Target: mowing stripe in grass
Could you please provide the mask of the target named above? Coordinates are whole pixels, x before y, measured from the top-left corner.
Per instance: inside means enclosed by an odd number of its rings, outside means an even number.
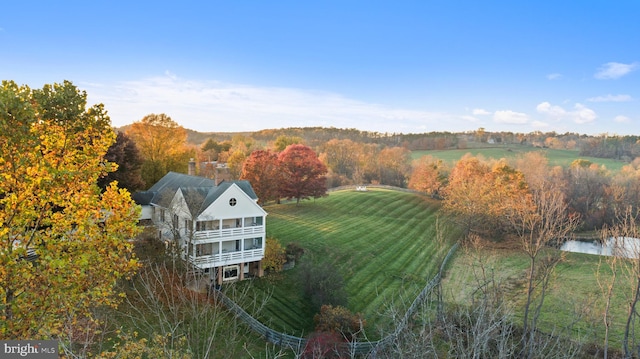
[[[284,245],[293,241],[299,242],[311,255],[324,256],[343,274],[350,302],[349,307],[366,315],[372,325],[378,320],[378,314],[384,311],[389,302],[414,297],[420,291],[430,274],[438,267],[443,255],[442,246],[447,247],[448,243],[442,244],[432,240],[437,211],[432,202],[423,197],[403,192],[376,189],[368,192],[340,191],[332,193],[327,197],[311,202],[304,202],[297,206],[293,204],[274,205],[266,208],[269,213],[267,224],[268,236],[278,238]],[[310,322],[310,318],[303,318],[307,313],[301,298],[294,299],[289,292],[275,289],[265,311],[264,316],[277,316],[270,321],[296,332],[296,325],[305,326]]]

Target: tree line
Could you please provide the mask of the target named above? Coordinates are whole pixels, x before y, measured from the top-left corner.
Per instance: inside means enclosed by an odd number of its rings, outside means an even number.
[[[164,114],[150,114],[118,134],[116,142],[107,152],[106,159],[120,165],[118,170],[100,179],[103,186],[116,179],[121,186],[132,191],[151,186],[169,171],[186,172],[189,160],[194,158],[198,175],[213,177],[219,175],[221,179],[249,179],[262,203],[287,198],[303,199],[321,196],[325,189],[346,185],[375,184],[389,185],[417,190],[437,198],[444,198],[445,193],[453,194],[459,178],[469,178],[475,171],[491,172],[491,167],[501,162],[504,170],[513,170],[527,175],[529,179],[551,176],[559,183],[571,211],[580,216],[579,230],[593,230],[614,222],[616,211],[628,204],[636,206],[640,199],[638,144],[636,136],[611,137],[596,137],[538,132],[529,134],[489,133],[481,129],[466,134],[432,133],[419,135],[383,134],[350,129],[344,130],[332,128],[292,128],[234,135],[231,139],[219,140],[210,137],[198,146],[187,141],[188,131]],[[576,160],[567,167],[551,167],[550,174],[532,173],[534,169],[541,171],[543,166],[549,166],[548,159],[538,152],[507,161],[479,157],[473,164],[465,157],[453,165],[429,156],[412,160],[410,148],[417,147],[437,148],[464,147],[467,141],[532,143],[536,146],[552,148],[574,148],[580,144],[582,153],[596,155],[597,149],[605,147],[630,161],[620,171],[614,172],[585,160]],[[300,180],[314,176],[314,180],[304,184]],[[490,193],[495,197],[500,190],[493,188]],[[484,182],[492,179],[484,175]],[[485,184],[475,183],[480,189]]]

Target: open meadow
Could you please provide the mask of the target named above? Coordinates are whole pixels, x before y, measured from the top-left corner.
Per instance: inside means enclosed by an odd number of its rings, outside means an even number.
[[[620,170],[626,163],[623,161],[618,160],[585,156],[580,156],[578,150],[568,150],[544,148],[538,148],[529,146],[517,145],[496,145],[492,147],[483,147],[462,149],[436,150],[412,151],[411,155],[412,159],[417,159],[423,156],[430,155],[452,165],[467,153],[477,156],[480,155],[488,159],[499,159],[504,158],[508,160],[513,159],[528,152],[537,151],[543,152],[549,161],[549,165],[555,165],[565,167],[569,166],[573,160],[582,159],[605,166],[609,170],[615,172]]]
[[[592,343],[602,346],[604,342],[604,317],[606,288],[612,281],[612,271],[607,261],[612,258],[580,253],[562,252],[562,259],[555,269],[546,298],[540,312],[539,328],[543,332],[569,336],[584,343]],[[521,324],[526,293],[526,271],[528,267],[528,258],[519,249],[516,243],[502,243],[474,249],[460,249],[455,259],[451,261],[443,282],[443,298],[446,303],[470,304],[475,291],[482,285],[486,286],[488,281],[492,281],[500,288],[503,298],[510,308],[516,324]],[[611,304],[611,331],[609,340],[611,348],[620,351],[628,306],[625,301],[633,294],[624,270],[618,268],[616,281]],[[549,247],[550,251],[557,251]]]

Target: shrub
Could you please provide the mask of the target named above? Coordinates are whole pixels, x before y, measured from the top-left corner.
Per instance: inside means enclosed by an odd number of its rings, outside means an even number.
[[[314,316],[314,321],[316,325],[315,331],[320,332],[333,332],[341,334],[346,339],[350,341],[355,339],[357,335],[362,329],[366,323],[361,314],[360,313],[354,314],[346,308],[342,306],[322,305],[320,312]]]
[[[286,245],[286,254],[287,260],[292,261],[290,260],[296,261],[300,259],[300,258],[304,253],[304,248],[303,248],[296,242],[292,242]]]
[[[331,263],[323,262],[318,262],[311,259],[303,261],[301,266],[300,277],[304,291],[305,297],[309,300],[313,310],[319,312],[323,304],[335,305],[346,305],[347,301],[347,296],[344,287],[344,281],[341,275]]]
[[[314,332],[309,338],[302,354],[301,359],[336,359],[347,358],[349,357],[346,349],[342,344],[344,343],[344,339],[337,333],[325,332]]]
[[[267,238],[266,241],[265,255],[262,262],[265,270],[269,272],[277,272],[281,271],[286,260],[285,250],[277,239],[273,238]]]

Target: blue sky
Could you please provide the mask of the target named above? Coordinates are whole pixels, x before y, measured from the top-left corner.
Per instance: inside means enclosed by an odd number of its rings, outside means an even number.
[[[68,79],[88,93],[90,103],[104,103],[115,127],[131,123],[150,113],[166,113],[184,127],[200,131],[245,131],[296,126],[327,126],[384,132],[470,131],[482,127],[489,131],[531,132],[536,131],[576,132],[583,134],[640,134],[640,1],[455,1],[344,1],[57,1],[7,2],[0,13],[0,78],[35,87]]]

